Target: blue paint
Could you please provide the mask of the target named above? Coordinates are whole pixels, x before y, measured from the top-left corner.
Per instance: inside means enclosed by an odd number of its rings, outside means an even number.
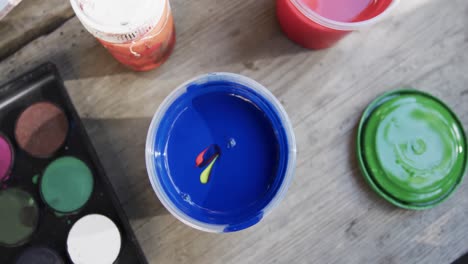
[[[201,222],[220,225],[226,225],[225,232],[241,230],[258,222],[263,217],[263,209],[276,195],[284,179],[288,160],[288,143],[285,130],[282,124],[278,113],[272,104],[253,90],[236,83],[225,81],[213,81],[208,83],[192,85],[169,106],[158,128],[154,147],[155,153],[163,153],[155,156],[155,168],[164,191],[175,205],[187,215]],[[218,144],[221,153],[212,170],[210,179],[207,184],[201,184],[199,179],[202,168],[195,167],[194,162],[198,154],[210,144]]]

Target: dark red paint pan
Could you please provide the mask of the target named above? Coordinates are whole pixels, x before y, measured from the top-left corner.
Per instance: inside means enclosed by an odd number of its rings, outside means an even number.
[[[21,149],[22,149],[34,157],[45,158],[52,156],[64,143],[68,132],[69,127],[67,118],[64,112],[57,106],[49,102],[39,102],[30,106],[23,111],[16,122],[15,135],[16,140]]]

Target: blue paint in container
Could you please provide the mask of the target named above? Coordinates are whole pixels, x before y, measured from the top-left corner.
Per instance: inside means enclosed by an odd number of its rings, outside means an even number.
[[[204,231],[219,232],[230,232],[244,229],[255,224],[279,202],[285,193],[294,173],[296,147],[291,125],[283,108],[274,96],[261,85],[250,79],[239,75],[224,73],[214,73],[201,76],[180,86],[161,105],[154,117],[148,134],[146,150],[147,169],[155,192],[169,211],[186,224]],[[206,165],[194,166],[196,159],[205,149],[205,154],[212,162],[210,177],[204,185],[200,181],[200,175]]]

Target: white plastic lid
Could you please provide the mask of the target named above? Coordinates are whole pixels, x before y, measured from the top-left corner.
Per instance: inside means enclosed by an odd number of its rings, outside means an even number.
[[[163,12],[167,4],[167,0],[70,0],[72,6],[77,16],[88,31],[96,37],[102,40],[113,43],[125,43],[139,38],[149,32],[157,25],[163,14]]]

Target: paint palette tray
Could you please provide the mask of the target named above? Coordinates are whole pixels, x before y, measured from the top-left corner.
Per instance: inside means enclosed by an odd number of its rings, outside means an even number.
[[[0,87],[0,263],[97,263],[147,263],[118,200],[93,148],[84,128],[54,65],[47,63]]]

